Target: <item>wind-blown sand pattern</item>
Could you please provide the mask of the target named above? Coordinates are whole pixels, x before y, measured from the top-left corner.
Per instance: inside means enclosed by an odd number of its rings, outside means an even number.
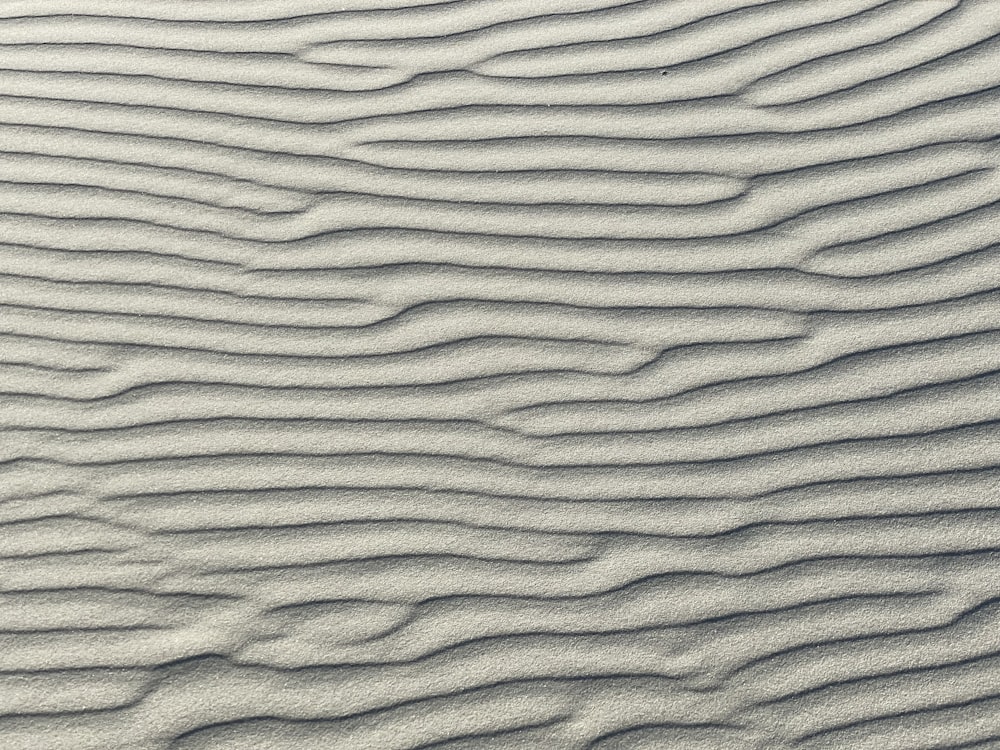
[[[1000,748],[1000,4],[993,0],[7,0],[0,7],[0,740],[2,750],[655,749],[699,750]]]

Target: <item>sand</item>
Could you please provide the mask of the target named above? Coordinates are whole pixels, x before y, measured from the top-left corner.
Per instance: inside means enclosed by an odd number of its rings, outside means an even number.
[[[719,750],[1000,748],[1000,4],[992,0],[6,0],[0,17],[0,750],[457,750],[461,748]]]

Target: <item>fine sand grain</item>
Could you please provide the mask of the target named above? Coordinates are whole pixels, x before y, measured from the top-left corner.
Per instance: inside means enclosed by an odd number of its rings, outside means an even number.
[[[1000,1],[985,0],[4,0],[0,11],[0,750],[784,750],[1000,749]]]

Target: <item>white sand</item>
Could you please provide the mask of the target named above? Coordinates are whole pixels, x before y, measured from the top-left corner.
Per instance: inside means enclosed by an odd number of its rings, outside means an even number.
[[[0,750],[456,750],[460,748],[722,750],[1000,748],[1000,34],[997,0],[182,0],[5,0],[0,22]]]

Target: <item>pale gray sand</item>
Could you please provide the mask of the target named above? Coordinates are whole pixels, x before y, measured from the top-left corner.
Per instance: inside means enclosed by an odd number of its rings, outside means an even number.
[[[396,750],[480,748],[716,750],[1000,748],[1000,4],[995,0],[50,0],[6,0],[0,17],[0,750]]]

